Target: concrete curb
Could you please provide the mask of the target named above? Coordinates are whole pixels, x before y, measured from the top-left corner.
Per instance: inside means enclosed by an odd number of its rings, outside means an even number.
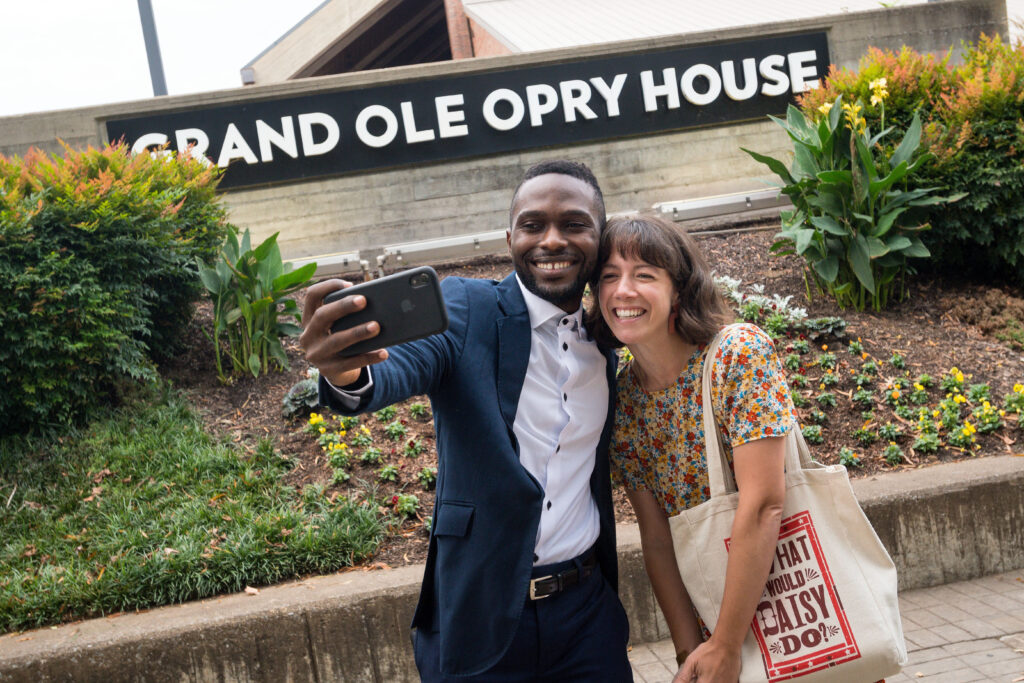
[[[22,682],[61,681],[268,681],[417,681],[411,653],[408,627],[424,567],[419,565],[386,571],[353,571],[270,587],[253,596],[242,594],[0,637],[0,681]],[[920,588],[1024,568],[1024,457],[1001,456],[877,476],[853,483],[857,496],[899,569],[901,590]],[[652,642],[669,637],[643,568],[637,526],[619,525],[620,594],[630,618],[633,643]]]

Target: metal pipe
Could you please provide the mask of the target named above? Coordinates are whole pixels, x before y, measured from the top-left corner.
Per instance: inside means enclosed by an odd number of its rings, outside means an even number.
[[[163,96],[168,94],[163,69],[151,0],[138,0],[138,4],[143,34],[147,55],[154,96]]]

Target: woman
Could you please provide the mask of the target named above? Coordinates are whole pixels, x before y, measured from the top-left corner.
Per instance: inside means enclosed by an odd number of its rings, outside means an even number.
[[[713,360],[712,407],[739,491],[719,621],[706,642],[678,570],[668,518],[709,498],[701,402],[701,376],[707,344],[728,320],[728,310],[699,251],[685,231],[659,218],[630,216],[610,219],[601,239],[598,268],[591,286],[597,300],[588,327],[599,342],[617,347],[626,345],[634,358],[621,369],[618,380],[618,408],[610,452],[614,480],[624,485],[638,520],[646,569],[669,627],[680,667],[674,682],[736,682],[740,667],[740,650],[766,582],[778,538],[784,494],[784,434],[797,423],[788,388],[770,338],[752,324],[730,328]]]

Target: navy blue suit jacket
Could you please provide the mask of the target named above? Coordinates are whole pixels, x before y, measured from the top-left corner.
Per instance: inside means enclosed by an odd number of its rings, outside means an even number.
[[[420,597],[412,627],[439,631],[442,672],[448,675],[469,675],[486,671],[502,657],[514,636],[527,596],[544,491],[520,463],[513,425],[530,355],[531,327],[525,302],[514,274],[501,282],[450,277],[441,282],[451,324],[445,333],[391,348],[388,360],[373,367],[373,396],[356,411],[346,411],[321,385],[321,396],[333,409],[342,412],[371,412],[414,395],[428,394],[434,414],[439,464],[433,526]],[[615,354],[609,350],[606,354],[609,403],[590,485],[599,513],[601,529],[596,551],[603,573],[614,589],[617,585],[617,562],[607,449],[614,411]]]

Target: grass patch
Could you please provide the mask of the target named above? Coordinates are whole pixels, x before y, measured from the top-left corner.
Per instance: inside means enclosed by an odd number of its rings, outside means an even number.
[[[220,443],[205,433],[201,423],[178,393],[166,386],[146,390],[127,407],[72,433],[47,439],[6,438],[0,441],[0,586],[0,633],[82,618],[197,599],[312,573],[331,572],[370,556],[384,536],[386,521],[373,503],[357,504],[341,497],[332,503],[317,486],[301,494],[280,483],[287,464],[266,441],[255,448]]]

